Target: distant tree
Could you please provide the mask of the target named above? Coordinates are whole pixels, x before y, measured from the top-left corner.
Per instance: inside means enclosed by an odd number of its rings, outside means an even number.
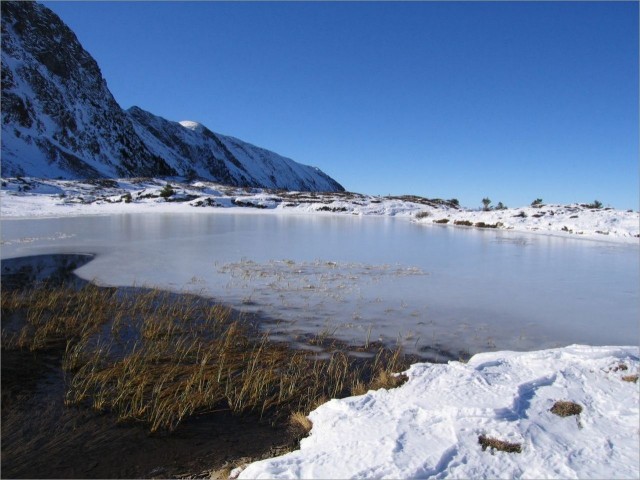
[[[170,197],[175,194],[175,191],[174,191],[172,186],[168,183],[167,183],[160,192],[160,196],[166,200]]]
[[[489,211],[490,209],[491,200],[487,197],[486,197],[482,199],[483,209],[485,211]]]
[[[496,205],[496,210],[506,210],[508,207],[503,204],[502,202],[498,202],[497,207]]]
[[[602,208],[603,205],[601,201],[595,200],[591,205],[590,203],[589,208],[595,209],[599,209]]]
[[[459,200],[457,198],[453,198],[447,201],[449,202],[449,203],[457,207],[459,206]]]
[[[534,207],[542,205],[543,201],[541,198],[536,198],[531,204],[532,207]]]

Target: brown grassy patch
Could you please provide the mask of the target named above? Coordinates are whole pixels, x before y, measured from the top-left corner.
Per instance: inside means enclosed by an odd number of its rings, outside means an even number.
[[[311,430],[313,425],[311,421],[304,412],[297,411],[292,413],[289,419],[290,426],[293,431],[295,437],[301,438],[307,435]]]
[[[568,401],[556,401],[550,411],[556,415],[564,417],[575,415],[579,415],[582,411],[582,406],[574,402]]]
[[[503,226],[504,225],[500,222],[498,222],[494,224],[490,224],[483,222],[477,222],[476,224],[475,222],[475,227],[480,228],[491,228],[493,229],[498,228]]]
[[[157,290],[115,290],[90,286],[76,290],[45,285],[25,292],[10,292],[2,294],[2,314],[24,318],[24,327],[3,337],[3,347],[36,350],[56,346],[64,350],[63,367],[70,375],[65,400],[68,405],[86,404],[99,411],[113,412],[120,420],[145,421],[153,432],[160,429],[173,430],[183,419],[196,414],[225,409],[235,413],[254,412],[272,423],[299,411],[305,415],[326,398],[341,398],[358,391],[397,386],[403,380],[390,374],[406,367],[400,351],[380,348],[372,361],[363,362],[328,344],[322,337],[316,342],[327,346],[328,359],[318,359],[315,352],[292,349],[285,344],[270,340],[229,309],[192,295],[177,295]]]
[[[386,369],[379,371],[369,386],[371,389],[375,390],[383,388],[386,389],[395,388],[405,383],[408,379],[407,375],[402,374],[398,375]]]
[[[630,375],[622,376],[621,378],[622,380],[628,382],[637,383],[638,381],[638,374],[632,374],[634,375]]]
[[[479,444],[482,446],[482,450],[484,451],[489,447],[492,453],[496,450],[505,452],[510,453],[521,453],[522,449],[522,445],[518,443],[512,443],[504,441],[491,437],[480,435],[478,439]]]

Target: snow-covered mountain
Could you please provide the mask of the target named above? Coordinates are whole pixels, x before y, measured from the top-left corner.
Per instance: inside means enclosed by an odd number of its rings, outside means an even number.
[[[96,62],[82,47],[74,34],[55,14],[45,7],[31,2],[1,2],[2,13],[2,176],[28,175],[47,178],[56,177],[65,178],[166,175],[174,174],[164,160],[152,154],[137,135],[130,120],[111,94]]]
[[[138,107],[132,107],[128,111],[137,133],[153,154],[164,159],[172,168],[183,176],[193,178],[204,178],[235,186],[249,186],[266,188],[309,191],[342,191],[343,187],[317,168],[306,166],[267,150],[255,146],[232,137],[216,134],[201,124],[191,121],[173,122],[152,114]]]
[[[290,189],[312,191],[343,191],[342,186],[318,169],[300,164],[276,154],[233,138],[217,134],[194,122],[172,122],[135,107],[126,112],[118,104],[109,90],[97,63],[81,45],[73,32],[48,8],[32,2],[3,2],[1,4],[2,21],[2,177],[27,176],[46,178],[92,178],[182,176],[190,178],[199,178],[240,186]]]

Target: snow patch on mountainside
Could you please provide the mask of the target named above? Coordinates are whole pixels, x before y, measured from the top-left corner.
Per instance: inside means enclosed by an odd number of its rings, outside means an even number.
[[[197,122],[186,120],[184,120],[179,122],[182,126],[191,130],[196,131],[201,131],[203,128],[202,124],[201,124]]]

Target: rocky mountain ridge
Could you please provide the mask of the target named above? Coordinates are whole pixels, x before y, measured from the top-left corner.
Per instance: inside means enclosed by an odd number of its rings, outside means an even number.
[[[82,46],[73,32],[48,8],[33,2],[4,2],[0,4],[2,20],[2,177],[22,176],[71,179],[86,178],[173,177],[198,178],[238,186],[316,191],[343,191],[342,186],[317,168],[307,166],[234,138],[217,134],[194,122],[171,122],[134,106],[126,112],[120,107],[111,93],[97,63]]]

